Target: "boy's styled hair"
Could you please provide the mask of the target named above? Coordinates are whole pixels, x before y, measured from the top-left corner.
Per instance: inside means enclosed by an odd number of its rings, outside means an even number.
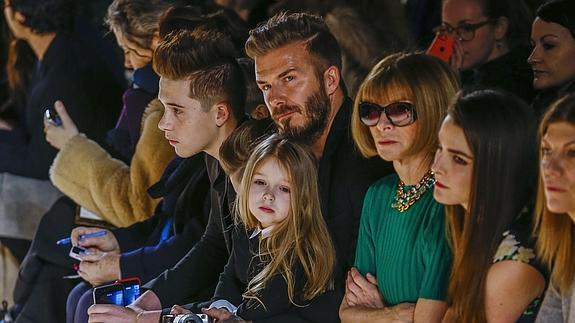
[[[154,52],[153,63],[155,71],[162,77],[173,80],[191,80],[189,97],[199,101],[206,111],[215,104],[221,101],[227,101],[231,107],[233,116],[237,120],[243,120],[246,91],[245,82],[242,71],[234,57],[234,47],[228,38],[217,32],[202,29],[193,31],[185,30],[175,31],[167,35]]]
[[[265,267],[249,282],[244,297],[258,299],[259,292],[265,288],[268,281],[278,273],[282,275],[287,283],[290,302],[296,306],[298,300],[307,301],[320,294],[330,287],[335,263],[335,249],[321,212],[317,180],[316,160],[312,153],[302,146],[275,134],[261,142],[255,149],[248,161],[241,184],[241,189],[238,195],[238,218],[248,231],[259,227],[259,222],[249,210],[249,193],[254,174],[262,163],[270,159],[275,159],[286,172],[290,182],[290,210],[287,218],[275,226],[269,236],[260,242],[260,256]],[[301,295],[295,291],[295,277],[294,268],[301,265],[306,279]]]
[[[250,35],[245,45],[246,52],[248,56],[254,59],[258,56],[264,55],[275,49],[298,42],[305,43],[308,51],[316,61],[317,69],[323,73],[329,66],[336,66],[340,71],[342,66],[341,50],[336,40],[321,17],[305,13],[295,13],[291,14],[283,13],[279,13],[271,18],[266,22],[251,30]]]
[[[174,7],[166,11],[160,25],[159,34],[161,38],[175,30],[190,30],[205,29],[220,32],[230,39],[236,50],[236,56],[241,57],[245,56],[244,51],[245,42],[248,36],[248,28],[246,23],[231,9],[222,9],[215,12],[208,13],[200,7],[194,6]]]

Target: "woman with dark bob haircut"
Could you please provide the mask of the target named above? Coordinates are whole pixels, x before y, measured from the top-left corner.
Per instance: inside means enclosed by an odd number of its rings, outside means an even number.
[[[575,0],[552,0],[541,5],[536,12],[536,17],[532,25],[531,38],[533,49],[528,61],[531,65],[533,73],[533,87],[541,92],[534,101],[533,106],[540,114],[544,113],[550,103],[566,94],[575,92]]]

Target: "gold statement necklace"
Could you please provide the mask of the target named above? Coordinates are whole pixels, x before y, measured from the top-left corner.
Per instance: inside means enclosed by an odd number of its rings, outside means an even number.
[[[395,197],[391,205],[392,208],[396,209],[400,212],[404,212],[410,208],[425,192],[432,188],[435,183],[434,173],[430,169],[425,175],[418,183],[411,187],[406,190],[404,182],[400,178],[398,183]]]

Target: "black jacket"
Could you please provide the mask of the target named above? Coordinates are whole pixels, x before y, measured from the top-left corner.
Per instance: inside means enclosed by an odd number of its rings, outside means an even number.
[[[483,87],[487,87],[499,89],[512,93],[523,99],[528,103],[535,97],[536,91],[533,87],[533,75],[531,67],[526,61],[531,52],[531,48],[525,47],[518,47],[513,49],[508,53],[491,61],[484,64],[473,70],[462,72],[461,77],[464,88]]]
[[[205,229],[208,219],[209,202],[208,198],[209,182],[206,172],[204,154],[199,154],[186,159],[177,158],[169,164],[160,181],[149,189],[151,196],[164,198],[158,206],[154,215],[148,219],[125,228],[117,229],[113,232],[119,243],[122,253],[120,261],[121,272],[123,277],[136,276],[145,282],[157,276],[167,268],[171,267],[187,253],[201,237]],[[162,238],[162,231],[167,224],[170,228],[169,233]]]
[[[241,226],[236,226],[233,231],[233,251],[223,272],[220,276],[218,284],[212,300],[224,299],[238,307],[236,314],[247,321],[266,322],[275,322],[282,320],[293,322],[338,322],[338,309],[341,299],[341,293],[331,290],[326,292],[310,301],[305,301],[302,297],[302,291],[306,282],[304,270],[300,263],[296,263],[292,269],[294,277],[294,301],[297,305],[292,304],[289,299],[287,282],[281,274],[277,273],[266,283],[266,288],[258,293],[258,300],[251,298],[246,299],[242,297],[249,283],[263,268],[263,264],[259,256],[259,246],[261,235],[249,238],[249,233]],[[209,304],[201,304],[206,307]]]
[[[227,177],[219,165],[218,161],[207,155],[206,160],[207,169],[211,184],[210,196],[211,206],[209,220],[205,231],[199,242],[172,268],[167,270],[154,280],[145,285],[145,288],[151,289],[160,298],[162,305],[182,304],[206,299],[198,298],[205,290],[217,284],[219,275],[223,270],[232,249],[232,240],[231,233],[233,222],[229,206],[235,198],[235,193]]]

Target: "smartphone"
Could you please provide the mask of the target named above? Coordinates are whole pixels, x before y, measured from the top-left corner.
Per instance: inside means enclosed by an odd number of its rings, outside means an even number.
[[[134,302],[140,295],[140,287],[141,283],[139,277],[131,277],[115,281],[123,286],[123,299],[124,307]]]
[[[53,107],[50,107],[45,110],[45,117],[47,121],[55,125],[56,126],[60,126],[62,125],[62,121],[59,115],[58,115]]]
[[[69,256],[75,259],[82,261],[82,260],[81,256],[86,253],[86,249],[80,246],[72,246],[71,250],[70,248]]]
[[[108,304],[124,306],[124,297],[123,293],[124,289],[121,283],[114,283],[112,284],[96,287],[93,290],[93,298],[94,304]]]
[[[453,47],[455,40],[455,35],[453,34],[437,33],[431,45],[427,51],[427,54],[433,56],[437,57],[446,62],[448,62],[453,53]]]

